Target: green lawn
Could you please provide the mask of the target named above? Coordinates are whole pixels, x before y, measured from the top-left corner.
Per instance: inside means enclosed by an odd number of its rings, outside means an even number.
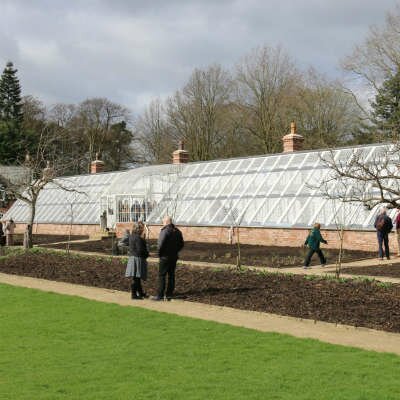
[[[202,399],[316,399],[368,399],[379,400],[400,398],[400,357],[325,344],[312,340],[302,340],[283,335],[262,333],[215,323],[174,316],[145,310],[100,303],[83,299],[0,285],[0,399],[97,399]]]

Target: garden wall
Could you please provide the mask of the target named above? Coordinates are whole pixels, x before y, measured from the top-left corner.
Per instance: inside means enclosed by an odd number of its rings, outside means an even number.
[[[95,235],[101,233],[100,226],[96,225],[82,224],[78,224],[72,225],[72,229],[69,224],[34,224],[33,229],[33,234],[41,234],[68,235],[71,228],[71,235]],[[23,233],[27,224],[16,223],[16,233]]]
[[[287,229],[277,228],[252,228],[240,227],[240,241],[244,244],[280,246],[301,246],[304,242],[309,230],[296,228]],[[198,226],[194,227],[184,226],[179,226],[186,241],[208,242],[219,243],[229,243],[230,235],[228,227],[204,227]],[[373,251],[377,251],[377,244],[376,233],[373,231],[344,231],[344,248],[358,250]],[[322,230],[322,235],[328,242],[327,248],[339,248],[340,243],[338,233],[334,230]],[[150,239],[157,239],[161,226],[157,225],[149,226]],[[117,236],[121,236],[125,229],[130,229],[132,224],[128,223],[122,223],[117,225]],[[396,236],[392,233],[390,236],[390,243],[391,251],[397,253]]]
[[[274,228],[252,228],[240,227],[240,243],[247,244],[273,246],[291,246],[296,247],[302,245],[308,233],[308,229],[290,228],[292,229]],[[186,241],[192,241],[214,243],[230,243],[230,229],[227,227],[179,226],[183,234]],[[377,245],[376,233],[372,231],[344,231],[344,248],[349,249],[369,251],[377,251]],[[67,235],[71,226],[64,224],[35,224],[33,232],[39,234],[48,234]],[[101,233],[100,227],[96,225],[81,224],[72,226],[71,235],[96,235]],[[338,234],[335,230],[321,230],[322,234],[328,242],[327,248],[338,248],[340,244]],[[151,225],[149,228],[150,239],[157,239],[161,227],[160,225]],[[132,227],[132,223],[119,223],[117,226],[117,236],[121,237],[124,231]],[[390,234],[390,241],[391,251],[397,253],[396,235]],[[24,232],[25,224],[17,224],[16,233]]]

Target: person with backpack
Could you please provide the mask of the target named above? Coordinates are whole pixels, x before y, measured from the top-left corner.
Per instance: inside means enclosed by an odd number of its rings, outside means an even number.
[[[178,256],[179,251],[184,247],[184,240],[181,232],[172,222],[172,217],[166,216],[163,220],[163,228],[161,229],[158,241],[158,253],[160,261],[159,264],[159,284],[157,296],[152,297],[152,300],[159,301],[164,300],[164,294],[169,302],[172,298],[175,286],[175,273]],[[168,275],[167,289],[166,286],[166,279]]]
[[[383,244],[385,248],[385,255],[388,260],[390,259],[389,240],[389,234],[393,228],[393,224],[391,218],[387,214],[387,210],[384,206],[378,215],[375,220],[374,226],[377,232],[378,245],[379,251],[379,257],[382,261],[384,257],[383,254]]]
[[[320,232],[320,223],[315,223],[312,229],[306,239],[304,246],[308,246],[309,250],[305,259],[304,264],[304,269],[308,269],[313,255],[315,252],[319,256],[320,262],[322,267],[325,267],[326,263],[326,259],[320,248],[320,243],[328,244],[328,243],[322,236]]]

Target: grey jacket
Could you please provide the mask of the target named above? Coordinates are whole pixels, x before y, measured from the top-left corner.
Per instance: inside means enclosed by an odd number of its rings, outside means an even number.
[[[145,240],[137,234],[133,234],[128,236],[121,239],[121,244],[128,246],[128,253],[129,255],[146,259],[149,255],[149,254]]]

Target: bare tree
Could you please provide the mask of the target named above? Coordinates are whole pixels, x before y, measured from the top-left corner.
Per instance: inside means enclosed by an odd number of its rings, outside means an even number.
[[[399,69],[400,65],[400,7],[398,4],[393,11],[387,13],[385,23],[382,27],[374,26],[370,27],[369,33],[362,44],[356,45],[351,54],[342,61],[342,65],[345,71],[351,73],[352,83],[358,88],[361,86],[360,92],[371,95],[375,94],[384,80],[394,76]],[[362,100],[354,91],[349,90],[358,101],[358,105],[363,112],[365,117],[369,118],[370,114],[368,108],[368,103]]]
[[[57,159],[48,160],[48,156],[53,154],[48,150],[51,148],[54,137],[52,130],[44,127],[40,134],[39,141],[36,148],[36,153],[32,156],[27,154],[22,165],[25,171],[23,177],[16,182],[3,175],[0,175],[0,184],[6,194],[12,198],[18,199],[29,205],[30,213],[28,223],[28,246],[32,246],[32,230],[36,212],[36,207],[39,196],[44,187],[50,183],[67,191],[75,191],[65,186],[61,180],[55,178],[57,174],[61,174],[64,169],[69,167],[62,163],[58,164]]]
[[[95,158],[96,153],[104,153],[106,149],[107,144],[110,144],[107,138],[110,137],[110,130],[114,125],[122,122],[126,122],[130,120],[130,113],[126,108],[107,99],[103,98],[88,99],[81,103],[78,107],[72,123],[74,128],[83,139],[86,147],[86,152],[88,159],[88,167],[90,170],[90,164]]]
[[[149,105],[141,116],[140,115],[135,124],[135,131],[138,136],[138,140],[141,144],[143,149],[143,159],[148,162],[153,163],[165,163],[170,162],[171,154],[174,149],[174,139],[170,134],[168,129],[164,107],[160,99],[154,99]]]
[[[67,128],[71,123],[75,115],[76,111],[76,106],[73,104],[69,104],[59,103],[52,106],[49,113],[49,120],[55,122],[59,126],[63,128]]]
[[[232,86],[229,74],[220,65],[213,65],[204,70],[196,69],[183,89],[170,98],[167,103],[167,118],[169,129],[176,142],[179,140],[184,139],[193,160],[208,160],[217,157],[220,149],[224,147],[225,126],[223,122],[223,117],[225,109],[231,100]]]
[[[301,76],[290,57],[279,47],[275,48],[265,46],[254,50],[237,66],[236,80],[238,85],[238,101],[245,115],[245,129],[257,139],[263,153],[273,153],[281,150],[281,138],[291,120],[291,104],[297,96],[298,84],[301,80]]]
[[[347,150],[343,157],[337,157],[337,151],[333,150],[327,151],[321,158],[323,165],[328,168],[330,172],[321,182],[321,187],[326,188],[325,192],[333,199],[338,199],[344,202],[357,203],[362,203],[366,208],[371,209],[381,204],[385,204],[390,208],[400,208],[400,143],[397,142],[392,144],[382,145],[374,151],[372,147],[362,147]]]
[[[338,146],[353,140],[354,134],[359,127],[360,121],[360,113],[353,97],[344,91],[342,83],[338,81],[333,81],[329,80],[320,74],[314,69],[310,69],[304,76],[303,85],[299,85],[298,90],[299,98],[293,105],[293,117],[297,124],[305,139],[304,148],[312,148],[333,147]]]
[[[237,256],[236,267],[239,271],[242,268],[241,255],[240,228],[247,210],[247,208],[243,209],[239,209],[239,207],[235,206],[233,200],[227,202],[223,205],[222,209],[224,213],[227,217],[231,226],[232,233],[231,234],[231,245],[233,241],[233,236],[236,235],[236,239],[235,244],[236,242]]]

